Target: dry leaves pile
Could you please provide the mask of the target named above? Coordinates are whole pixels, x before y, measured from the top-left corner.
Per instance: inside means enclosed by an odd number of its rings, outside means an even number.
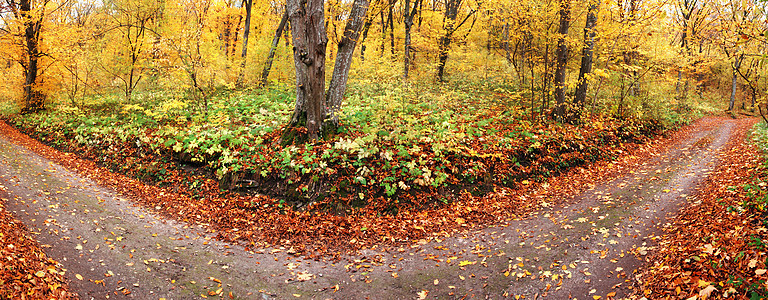
[[[69,292],[64,277],[65,270],[55,261],[47,257],[36,240],[30,234],[26,226],[12,216],[10,212],[5,209],[4,199],[0,199],[0,256],[0,299],[76,299],[76,296]]]
[[[754,122],[739,122],[738,131],[724,148],[728,151],[722,154],[720,163],[703,188],[689,206],[685,208],[673,223],[664,229],[664,234],[658,238],[659,250],[650,257],[647,269],[639,276],[645,297],[653,299],[710,299],[714,298],[761,299],[766,295],[766,258],[766,246],[761,243],[768,235],[763,223],[765,212],[760,208],[745,205],[751,201],[743,186],[761,178],[766,179],[765,170],[760,168],[761,153],[745,140],[746,133]]]

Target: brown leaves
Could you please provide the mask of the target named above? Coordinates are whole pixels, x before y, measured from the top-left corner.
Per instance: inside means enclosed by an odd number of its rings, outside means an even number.
[[[640,277],[646,297],[653,299],[657,298],[708,299],[733,295],[738,299],[749,297],[748,289],[751,284],[767,278],[764,262],[767,257],[763,250],[758,250],[754,244],[749,244],[753,237],[766,237],[765,232],[756,218],[760,215],[746,212],[738,213],[735,209],[748,201],[748,197],[741,186],[751,183],[752,178],[760,174],[756,163],[760,155],[755,148],[744,141],[748,129],[755,122],[752,120],[742,120],[737,123],[737,133],[733,135],[725,149],[730,149],[722,155],[718,166],[695,197],[696,201],[684,209],[672,225],[665,228],[666,233],[656,241],[661,245],[656,253],[649,252],[646,258],[648,264]]]
[[[0,299],[76,299],[75,295],[67,291],[68,287],[64,279],[64,272],[57,262],[47,257],[36,240],[32,237],[24,224],[14,218],[4,207],[4,199],[0,199],[0,250],[0,259],[2,263],[0,267]]]

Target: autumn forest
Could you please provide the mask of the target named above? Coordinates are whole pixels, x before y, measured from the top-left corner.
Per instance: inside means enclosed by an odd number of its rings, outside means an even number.
[[[161,299],[213,297],[242,298],[480,298],[706,299],[714,298],[758,299],[768,296],[768,146],[768,2],[753,0],[109,0],[0,0],[0,244],[0,299],[83,299],[108,295]]]

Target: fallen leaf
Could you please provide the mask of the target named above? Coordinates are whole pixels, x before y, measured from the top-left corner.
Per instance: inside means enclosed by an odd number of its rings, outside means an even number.
[[[424,298],[425,300],[428,294],[428,291],[424,290],[421,291],[417,293],[418,299],[423,300]]]
[[[699,292],[699,296],[700,296],[704,299],[708,298],[713,291],[718,290],[712,285],[710,285],[703,289]]]

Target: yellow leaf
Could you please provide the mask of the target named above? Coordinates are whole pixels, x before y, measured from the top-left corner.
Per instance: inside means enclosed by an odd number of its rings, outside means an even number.
[[[46,273],[45,272],[41,270],[42,271],[38,271],[35,273],[35,277],[36,276],[41,278],[44,277]]]
[[[459,266],[462,266],[471,265],[476,263],[476,261],[472,262],[465,260],[460,262]]]
[[[611,292],[607,294],[607,297],[614,297],[616,296],[616,292]]]
[[[595,295],[591,297],[595,300],[598,300],[602,298],[601,296]]]
[[[83,278],[80,274],[76,274],[75,277],[79,280],[83,280]]]
[[[434,285],[438,285],[439,284],[439,280],[438,279],[434,279],[433,283]]]
[[[428,291],[424,290],[421,291],[417,293],[418,299],[423,300],[424,298],[425,300],[428,294]]]
[[[755,271],[756,275],[762,275],[766,273],[766,269],[758,269]]]

